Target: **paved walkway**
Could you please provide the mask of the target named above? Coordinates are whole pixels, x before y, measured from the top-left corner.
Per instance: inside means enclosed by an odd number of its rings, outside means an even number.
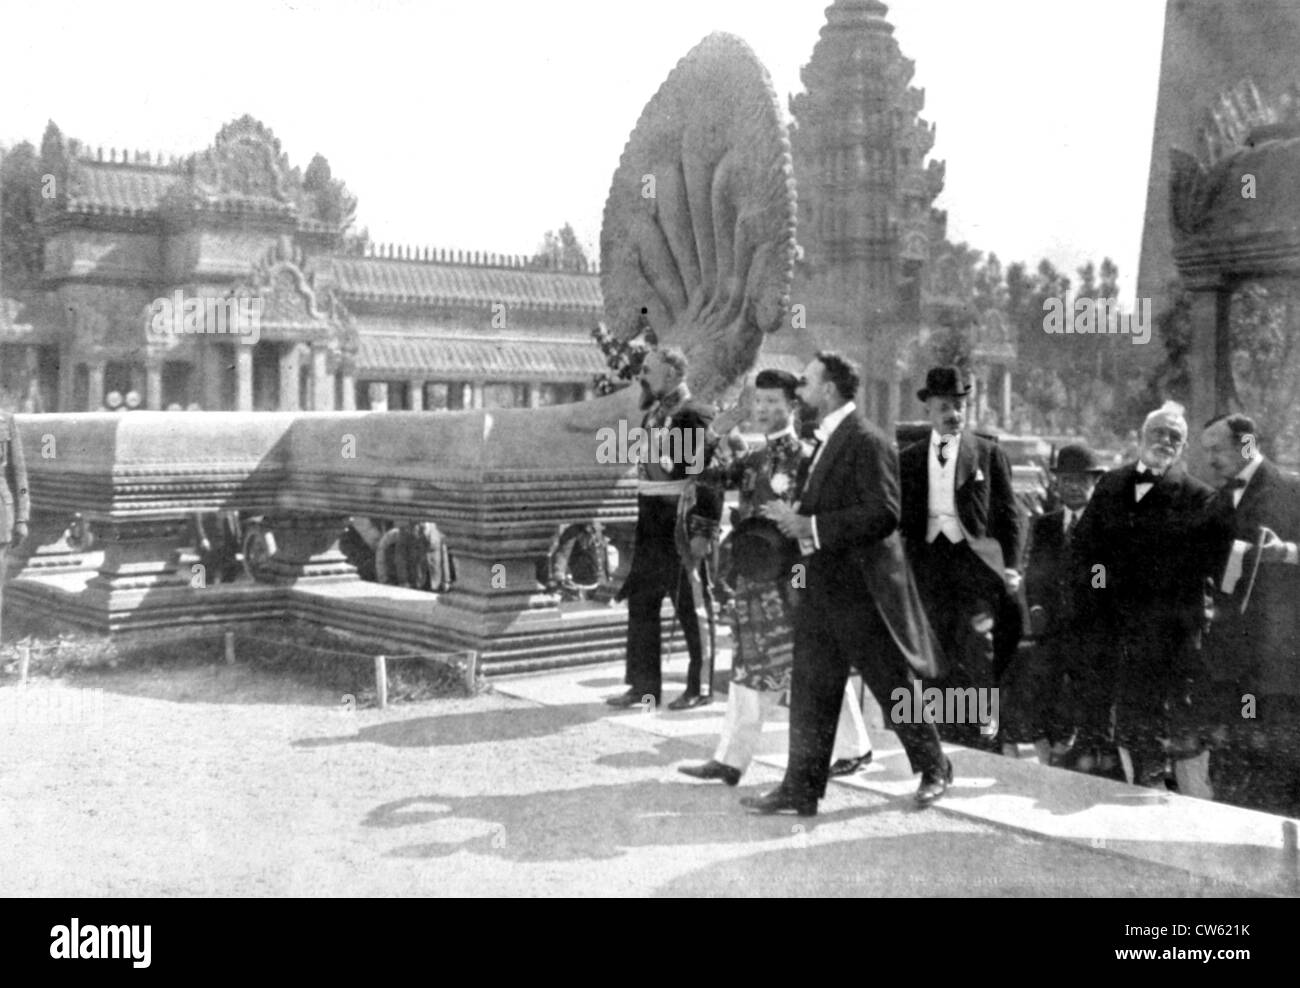
[[[1170,793],[1166,794],[1037,764],[1026,744],[1021,760],[945,745],[955,767],[955,784],[930,813],[993,825],[1000,830],[1101,852],[1105,855],[1176,868],[1209,881],[1237,884],[1260,894],[1293,895],[1300,893],[1300,857],[1297,853],[1296,821]],[[849,801],[872,794],[889,798],[885,806],[907,814],[917,782],[893,733],[882,729],[880,712],[868,694],[866,714],[876,752],[872,765],[851,777],[831,780]],[[709,757],[722,723],[726,697],[720,694],[713,705],[683,712],[637,708],[629,711],[611,710],[607,717],[622,726],[662,739],[692,761],[687,749],[694,746],[696,761]],[[622,690],[621,666],[610,665],[597,669],[567,670],[497,681],[499,690],[547,705],[585,706]],[[785,719],[766,726],[760,764],[784,770],[788,724]],[[681,692],[681,675],[664,689],[665,702]],[[1072,891],[1086,892],[1086,883]]]
[[[676,714],[611,710],[602,698],[621,689],[619,668],[606,666],[497,680],[497,692],[477,697],[357,709],[344,698],[242,665],[212,667],[178,653],[175,661],[141,669],[86,670],[35,685],[41,691],[103,690],[73,723],[0,723],[0,895],[119,896],[151,895],[464,896],[498,895],[1241,896],[1280,891],[1280,820],[1176,798],[1153,804],[1125,787],[968,752],[956,752],[958,786],[932,810],[914,808],[914,783],[876,730],[877,764],[850,781],[833,783],[817,818],[751,816],[736,801],[777,783],[785,725],[772,725],[766,754],[737,788],[686,779],[675,766],[709,757],[722,713],[721,705]],[[11,680],[0,688],[1,710],[33,702]]]

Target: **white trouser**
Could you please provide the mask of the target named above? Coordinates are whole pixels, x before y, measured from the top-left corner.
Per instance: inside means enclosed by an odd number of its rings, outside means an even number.
[[[1205,751],[1194,757],[1173,760],[1174,773],[1180,795],[1212,800],[1214,796],[1209,773],[1210,751]],[[1127,748],[1119,746],[1118,751],[1126,780],[1133,785],[1135,773],[1131,754]]]
[[[777,691],[761,691],[732,682],[730,686],[725,721],[714,758],[718,762],[745,771],[753,757],[762,735],[763,726],[777,707],[782,694]],[[846,683],[837,726],[832,761],[862,757],[873,751],[861,711],[853,676]]]

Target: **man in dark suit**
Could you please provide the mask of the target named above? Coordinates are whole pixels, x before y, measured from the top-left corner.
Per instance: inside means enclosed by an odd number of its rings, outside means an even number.
[[[680,349],[653,350],[645,358],[639,378],[645,415],[641,428],[666,440],[646,443],[646,450],[663,453],[657,460],[645,455],[638,465],[638,515],[630,574],[615,599],[628,601],[629,616],[625,681],[630,689],[606,702],[624,708],[639,705],[647,695],[658,706],[661,690],[661,608],[665,596],[671,597],[687,644],[689,658],[686,691],[668,706],[675,711],[711,703],[715,632],[706,558],[710,553],[719,527],[723,498],[709,483],[691,481],[709,460],[704,441],[715,410],[692,399],[686,384],[687,361]],[[679,437],[692,436],[692,441],[669,442],[674,433]]]
[[[925,403],[933,433],[901,452],[902,514],[900,526],[926,609],[945,654],[954,662],[946,685],[952,688],[994,689],[1017,646],[1021,629],[1018,607],[1013,595],[1019,590],[1023,533],[1022,514],[1011,485],[1012,472],[1006,454],[994,443],[965,428],[966,399],[970,390],[957,367],[931,368],[917,397]],[[977,725],[947,725],[945,736],[961,743],[990,746],[997,731],[997,723]]]
[[[21,440],[13,414],[0,409],[0,611],[3,605],[3,587],[7,572],[7,554],[20,546],[27,536],[30,511],[27,474]]]
[[[1024,573],[1025,596],[1035,640],[1032,649],[1021,651],[1003,683],[1002,723],[1004,744],[1028,741],[1035,745],[1040,763],[1046,765],[1069,749],[1075,734],[1075,720],[1070,711],[1070,696],[1065,682],[1070,662],[1078,647],[1078,632],[1074,627],[1068,568],[1068,550],[1077,525],[1093,493],[1099,477],[1105,473],[1093,452],[1083,443],[1072,443],[1060,448],[1053,470],[1061,507],[1032,519]]]
[[[1201,443],[1220,486],[1211,508],[1216,537],[1211,558],[1214,587],[1214,620],[1208,637],[1207,651],[1221,723],[1227,726],[1226,743],[1212,753],[1210,765],[1216,799],[1290,816],[1300,815],[1300,551],[1300,479],[1282,473],[1258,451],[1256,424],[1246,415],[1234,414],[1213,419],[1202,432]]]
[[[1206,550],[1203,528],[1212,489],[1187,474],[1180,460],[1186,445],[1187,425],[1180,406],[1171,402],[1148,415],[1141,432],[1138,460],[1103,475],[1071,541],[1071,573],[1078,626],[1094,630],[1095,647],[1088,650],[1094,663],[1086,684],[1090,729],[1101,733],[1113,700],[1115,739],[1127,779],[1141,786],[1166,788],[1166,763],[1172,760],[1180,794],[1210,798],[1208,756],[1193,700],[1205,680],[1200,648],[1205,617],[1204,583]]]
[[[742,804],[763,815],[789,811],[813,816],[826,788],[838,715],[850,666],[855,664],[883,710],[897,705],[897,692],[910,696],[915,678],[937,675],[939,658],[896,531],[900,511],[896,452],[892,444],[857,412],[854,399],[860,380],[856,366],[837,354],[823,351],[806,366],[798,395],[820,420],[814,452],[795,506],[772,500],[761,511],[788,537],[799,541],[801,556],[789,576],[797,589],[788,760],[783,783],[767,794],[742,800]],[[913,771],[923,774],[915,799],[924,807],[941,797],[952,780],[952,765],[943,754],[935,725],[906,718],[894,725]]]

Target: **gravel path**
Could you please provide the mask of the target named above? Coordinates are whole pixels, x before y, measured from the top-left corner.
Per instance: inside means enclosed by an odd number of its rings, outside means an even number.
[[[676,763],[706,757],[713,738],[664,739],[622,726],[598,703],[541,707],[498,694],[356,711],[332,695],[240,666],[167,670],[106,670],[33,685],[25,709],[53,692],[102,689],[99,706],[88,704],[89,723],[16,723],[17,686],[0,686],[0,895],[103,896],[646,895],[1026,895],[1157,896],[1246,894],[1241,890],[1174,871],[935,813],[918,812],[902,801],[835,786],[815,819],[749,817],[735,800],[778,781],[775,770],[756,766],[739,789],[690,782],[675,772]]]

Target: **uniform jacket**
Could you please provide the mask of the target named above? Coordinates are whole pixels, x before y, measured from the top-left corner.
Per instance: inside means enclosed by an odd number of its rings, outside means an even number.
[[[670,444],[662,444],[659,459],[641,463],[638,467],[638,478],[654,482],[686,481],[686,490],[675,502],[655,497],[638,497],[638,517],[631,570],[615,599],[624,600],[643,586],[660,583],[668,570],[677,570],[686,542],[695,535],[714,536],[718,531],[724,503],[724,494],[714,475],[707,470],[712,450],[697,441],[711,435],[709,427],[715,415],[713,407],[692,398],[682,389],[669,395],[649,410],[642,423],[644,429],[680,430],[683,436],[688,429],[696,440],[697,463],[688,462],[685,455],[672,459]]]
[[[799,513],[815,517],[820,549],[809,558],[808,593],[824,593],[829,581],[842,582],[849,573],[859,573],[868,599],[862,603],[875,609],[895,645],[918,676],[929,679],[942,674],[941,654],[928,622],[897,530],[900,516],[899,456],[893,444],[856,412],[840,422],[801,487]],[[867,643],[865,649],[887,647],[888,643]]]
[[[1024,528],[1021,511],[1011,485],[1012,470],[1005,453],[993,442],[978,436],[967,429],[961,432],[955,475],[955,504],[959,522],[971,548],[1002,582],[1005,568],[1016,568],[1021,558]],[[932,441],[928,437],[908,447],[900,454],[903,501],[900,528],[905,539],[917,545],[924,543],[927,532],[929,511],[929,459]]]
[[[1234,510],[1228,489],[1218,492],[1211,506],[1214,541],[1211,570],[1215,589],[1215,620],[1211,629],[1209,657],[1211,672],[1215,679],[1233,680],[1259,695],[1284,694],[1300,697],[1300,566],[1283,563],[1264,563],[1259,566],[1244,616],[1241,612],[1251,569],[1249,554],[1232,595],[1221,593],[1222,578],[1233,539],[1254,543],[1262,526],[1270,529],[1286,542],[1300,542],[1300,479],[1286,475],[1268,460],[1261,463],[1243,491],[1240,503]]]
[[[0,472],[3,476],[0,480],[0,545],[7,545],[12,541],[14,524],[29,522],[30,506],[27,474],[21,441],[13,415],[6,412],[0,412]]]

